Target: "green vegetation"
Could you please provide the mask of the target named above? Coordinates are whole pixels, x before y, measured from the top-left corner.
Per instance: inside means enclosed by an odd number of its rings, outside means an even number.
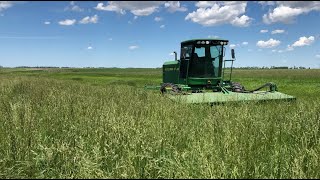
[[[238,103],[215,106],[183,104],[175,103],[161,96],[159,92],[143,90],[144,84],[161,84],[162,69],[33,69],[8,69],[0,68],[0,178],[320,178],[320,102],[320,70],[310,69],[286,69],[234,70],[233,80],[240,82],[249,90],[270,81],[277,83],[280,92],[296,96],[297,102]]]

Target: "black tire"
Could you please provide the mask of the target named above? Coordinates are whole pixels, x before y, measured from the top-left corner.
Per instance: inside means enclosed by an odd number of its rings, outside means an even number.
[[[180,88],[176,85],[172,83],[163,83],[160,88],[160,91],[162,94],[167,93],[167,89],[165,88],[171,88],[170,93],[172,94],[176,94],[181,93],[181,88]]]

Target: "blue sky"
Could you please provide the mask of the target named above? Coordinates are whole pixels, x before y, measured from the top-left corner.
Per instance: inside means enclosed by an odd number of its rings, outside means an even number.
[[[89,67],[161,67],[165,61],[174,59],[173,51],[180,53],[180,42],[192,38],[201,38],[216,37],[229,40],[225,59],[230,59],[230,48],[234,48],[236,52],[236,59],[235,66],[301,66],[315,68],[320,68],[320,1],[271,1],[257,2],[189,1],[89,1],[59,1],[53,2],[45,1],[41,2],[33,1],[14,2],[10,1],[0,1],[0,65],[5,67],[26,66],[50,66]]]

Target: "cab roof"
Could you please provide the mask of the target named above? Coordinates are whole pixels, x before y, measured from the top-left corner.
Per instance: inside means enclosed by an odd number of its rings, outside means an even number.
[[[213,41],[219,41],[228,42],[228,40],[215,38],[205,38],[201,39],[192,39],[180,42],[183,44],[188,43],[193,43],[197,41],[208,41],[206,40]]]

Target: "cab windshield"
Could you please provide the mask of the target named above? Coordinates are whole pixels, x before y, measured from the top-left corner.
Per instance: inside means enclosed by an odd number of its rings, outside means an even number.
[[[189,72],[189,76],[192,77],[204,78],[211,77],[218,77],[220,76],[219,72],[221,53],[222,55],[222,46],[220,45],[196,45],[194,48],[194,52],[192,56],[194,56],[190,59]]]

